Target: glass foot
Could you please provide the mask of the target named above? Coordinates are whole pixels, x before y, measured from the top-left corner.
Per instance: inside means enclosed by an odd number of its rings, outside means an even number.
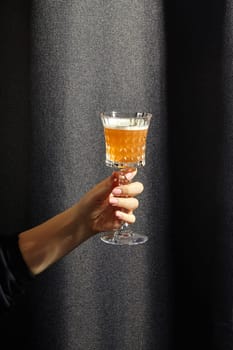
[[[148,239],[148,237],[144,235],[132,232],[133,231],[124,231],[124,233],[115,232],[109,233],[104,234],[106,235],[101,236],[101,240],[106,243],[108,244],[117,245],[136,245],[145,243]]]

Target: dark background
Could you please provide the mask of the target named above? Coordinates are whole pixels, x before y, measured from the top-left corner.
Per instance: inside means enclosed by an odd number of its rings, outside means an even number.
[[[1,207],[1,235],[15,234],[42,221],[71,204],[94,183],[110,172],[101,165],[103,148],[100,125],[95,114],[103,108],[143,109],[152,111],[156,116],[151,128],[148,143],[148,165],[138,176],[146,186],[137,216],[138,228],[147,230],[151,235],[147,246],[123,250],[110,250],[94,238],[34,281],[10,311],[1,315],[0,322],[2,349],[14,349],[14,342],[26,349],[117,349],[122,350],[183,349],[232,349],[232,252],[233,198],[232,175],[233,171],[232,64],[232,7],[229,1],[174,1],[121,2],[102,5],[99,1],[64,2],[60,1],[14,1],[1,5],[0,20],[1,53],[0,58],[0,94],[1,116],[0,120],[1,166],[0,175]],[[84,142],[87,148],[80,151]]]

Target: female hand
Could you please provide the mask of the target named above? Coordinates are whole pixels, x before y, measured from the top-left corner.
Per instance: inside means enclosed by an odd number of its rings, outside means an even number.
[[[119,177],[119,172],[114,172],[112,175],[98,184],[81,199],[77,205],[77,212],[80,220],[80,213],[85,226],[90,233],[90,235],[103,231],[107,231],[119,228],[122,224],[122,220],[128,223],[134,223],[135,219],[134,210],[138,207],[139,203],[135,196],[139,195],[143,190],[143,185],[139,182],[134,182],[122,185],[118,185]],[[125,173],[125,176],[130,182],[137,172],[134,168]]]
[[[118,186],[119,172],[114,172],[112,175],[95,186],[81,198],[81,200],[73,206],[43,223],[19,234],[19,247],[26,263],[34,275],[38,274],[67,254],[82,243],[95,234],[102,231],[108,231],[119,228],[124,221],[132,224],[135,220],[134,211],[138,206],[138,200],[134,197],[143,191],[143,186],[139,181]],[[124,175],[130,181],[135,175],[137,170],[132,170]]]

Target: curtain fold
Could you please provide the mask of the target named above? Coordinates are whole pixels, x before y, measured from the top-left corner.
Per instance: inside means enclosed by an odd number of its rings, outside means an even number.
[[[230,169],[232,163],[231,150],[232,90],[230,81],[231,74],[232,50],[229,41],[232,37],[231,19],[233,14],[230,2],[224,1],[188,2],[178,1],[172,4],[166,3],[167,76],[168,87],[167,102],[170,125],[169,141],[171,147],[172,221],[175,282],[174,286],[175,296],[175,343],[180,346],[188,344],[189,349],[203,348],[214,349],[227,349],[232,347],[232,198],[231,192],[232,176]]]
[[[152,112],[153,117],[148,136],[146,166],[138,171],[137,179],[144,183],[145,190],[140,197],[140,207],[136,210],[137,219],[134,228],[147,234],[150,240],[144,245],[133,247],[112,247],[101,242],[98,235],[86,242],[40,276],[29,286],[24,297],[19,300],[16,307],[0,317],[1,337],[6,349],[13,349],[13,334],[19,345],[25,349],[68,350],[131,350],[217,349],[226,350],[232,348],[232,212],[232,46],[232,6],[230,1],[175,1],[148,0],[142,1],[59,0],[23,1],[1,5],[1,100],[1,208],[2,234],[13,234],[40,223],[75,203],[84,193],[112,171],[104,165],[104,138],[99,113],[104,110],[137,110]]]

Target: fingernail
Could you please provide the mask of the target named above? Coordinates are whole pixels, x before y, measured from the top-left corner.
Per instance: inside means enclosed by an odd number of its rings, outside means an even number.
[[[115,214],[117,218],[122,219],[123,217],[122,213],[120,211],[116,211]]]
[[[110,197],[109,199],[109,203],[113,204],[117,204],[118,203],[118,199],[114,197]]]
[[[135,171],[133,172],[127,173],[125,176],[129,182],[135,175]]]
[[[118,187],[117,187],[112,190],[112,194],[116,195],[120,195],[122,192],[122,190]]]

